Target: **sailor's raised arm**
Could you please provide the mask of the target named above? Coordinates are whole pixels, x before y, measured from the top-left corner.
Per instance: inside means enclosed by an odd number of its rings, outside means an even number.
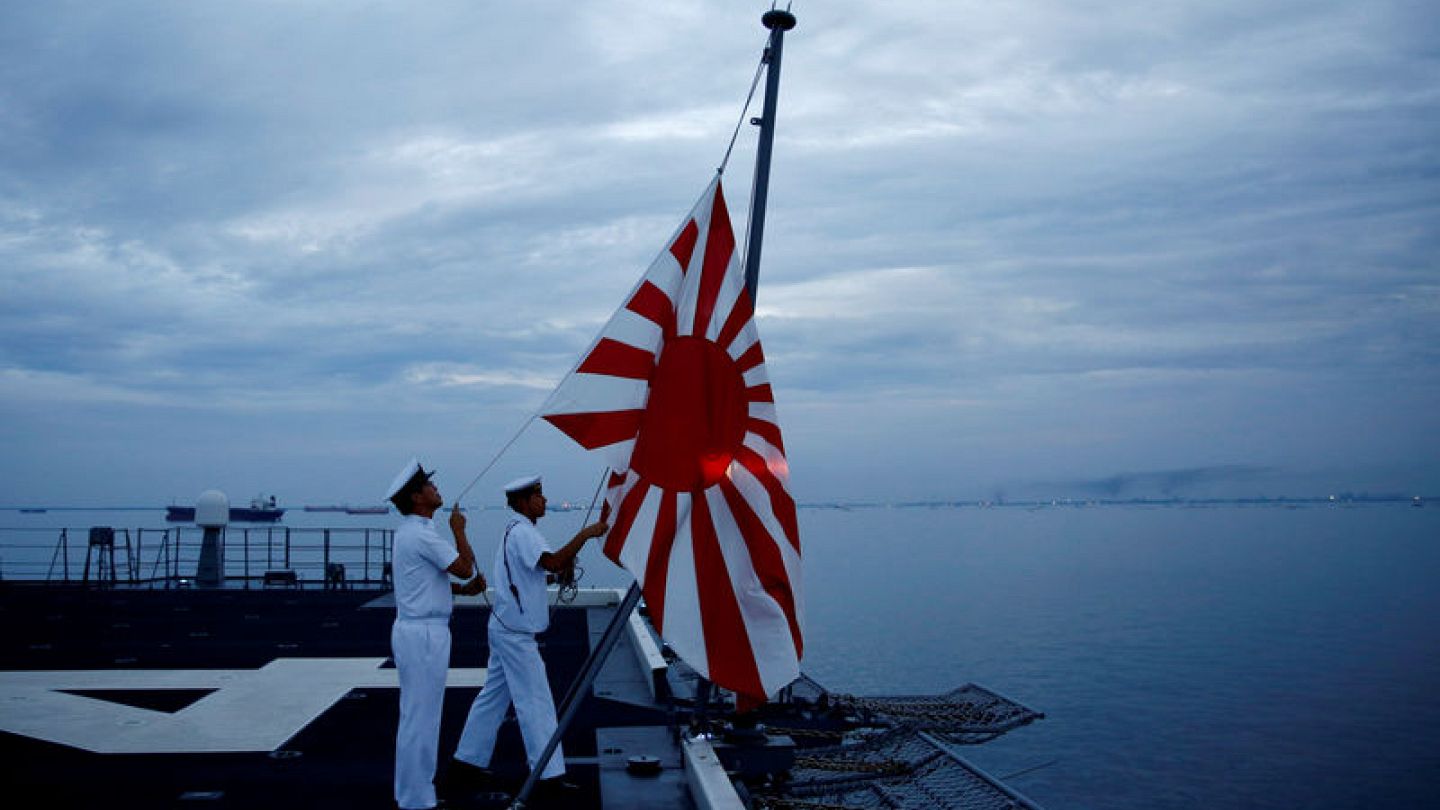
[[[601,520],[584,527],[558,552],[544,552],[539,559],[540,566],[550,573],[559,573],[571,565],[586,541],[603,536],[609,529],[608,522]]]
[[[458,510],[458,505],[451,507],[451,513],[449,519],[449,525],[454,536],[459,557],[445,570],[456,577],[468,580],[477,573],[477,569],[474,554],[466,535],[467,520],[464,514]]]

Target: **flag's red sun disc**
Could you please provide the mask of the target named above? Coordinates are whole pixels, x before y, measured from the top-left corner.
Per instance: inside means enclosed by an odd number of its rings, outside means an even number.
[[[715,343],[696,337],[678,337],[667,342],[651,380],[651,392],[641,423],[632,460],[633,469],[644,478],[663,489],[686,492],[708,488],[724,476],[745,436],[748,408],[745,381],[732,358]]]

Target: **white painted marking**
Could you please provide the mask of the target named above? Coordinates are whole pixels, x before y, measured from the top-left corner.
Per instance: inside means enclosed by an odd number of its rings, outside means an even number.
[[[382,668],[385,658],[281,658],[255,670],[154,670],[0,671],[0,730],[98,753],[179,753],[262,752],[276,750],[354,688],[399,688],[396,669]],[[88,689],[213,689],[217,690],[176,713],[132,707],[58,691]],[[486,668],[450,669],[447,687],[483,687]]]
[[[692,798],[700,810],[741,810],[744,806],[708,739],[699,736],[683,739],[683,757],[686,776]]]
[[[645,677],[646,687],[653,702],[658,700],[656,693],[656,679],[669,667],[651,633],[638,612],[631,612],[627,628],[632,640],[637,660]]]

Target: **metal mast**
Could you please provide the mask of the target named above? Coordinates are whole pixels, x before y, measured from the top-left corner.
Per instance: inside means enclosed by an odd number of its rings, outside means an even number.
[[[744,265],[746,289],[754,303],[757,294],[759,267],[767,201],[770,165],[776,117],[784,33],[794,28],[797,20],[790,12],[773,9],[762,16],[762,22],[771,32],[764,59],[767,64],[766,89],[761,118],[751,120],[760,125],[749,225],[749,237]]]
[[[790,12],[773,9],[762,16],[762,22],[771,32],[764,58],[767,65],[766,92],[761,119],[751,119],[760,126],[745,265],[746,287],[753,303],[756,295],[776,112],[782,47],[784,32],[794,28],[797,20]],[[511,808],[523,808],[574,716],[642,596],[638,582],[633,582],[627,591],[600,640],[593,649],[558,707],[558,726],[513,802]]]

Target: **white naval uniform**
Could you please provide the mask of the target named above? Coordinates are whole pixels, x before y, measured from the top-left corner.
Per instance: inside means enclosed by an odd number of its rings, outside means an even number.
[[[392,628],[391,644],[401,690],[399,726],[396,739],[395,796],[399,808],[432,808],[437,802],[433,781],[436,769],[442,707],[450,656],[450,616],[453,605],[447,568],[460,557],[455,547],[436,533],[432,519],[406,515],[394,536],[393,564],[397,616]]]
[[[512,519],[499,546],[491,573],[496,595],[488,628],[490,651],[485,685],[472,704],[455,758],[479,767],[489,767],[499,728],[509,705],[513,702],[531,770],[557,727],[554,701],[534,634],[547,630],[549,622],[545,570],[539,565],[541,554],[551,551],[545,539],[530,520]],[[565,774],[563,747],[557,746],[540,777],[546,779]]]

